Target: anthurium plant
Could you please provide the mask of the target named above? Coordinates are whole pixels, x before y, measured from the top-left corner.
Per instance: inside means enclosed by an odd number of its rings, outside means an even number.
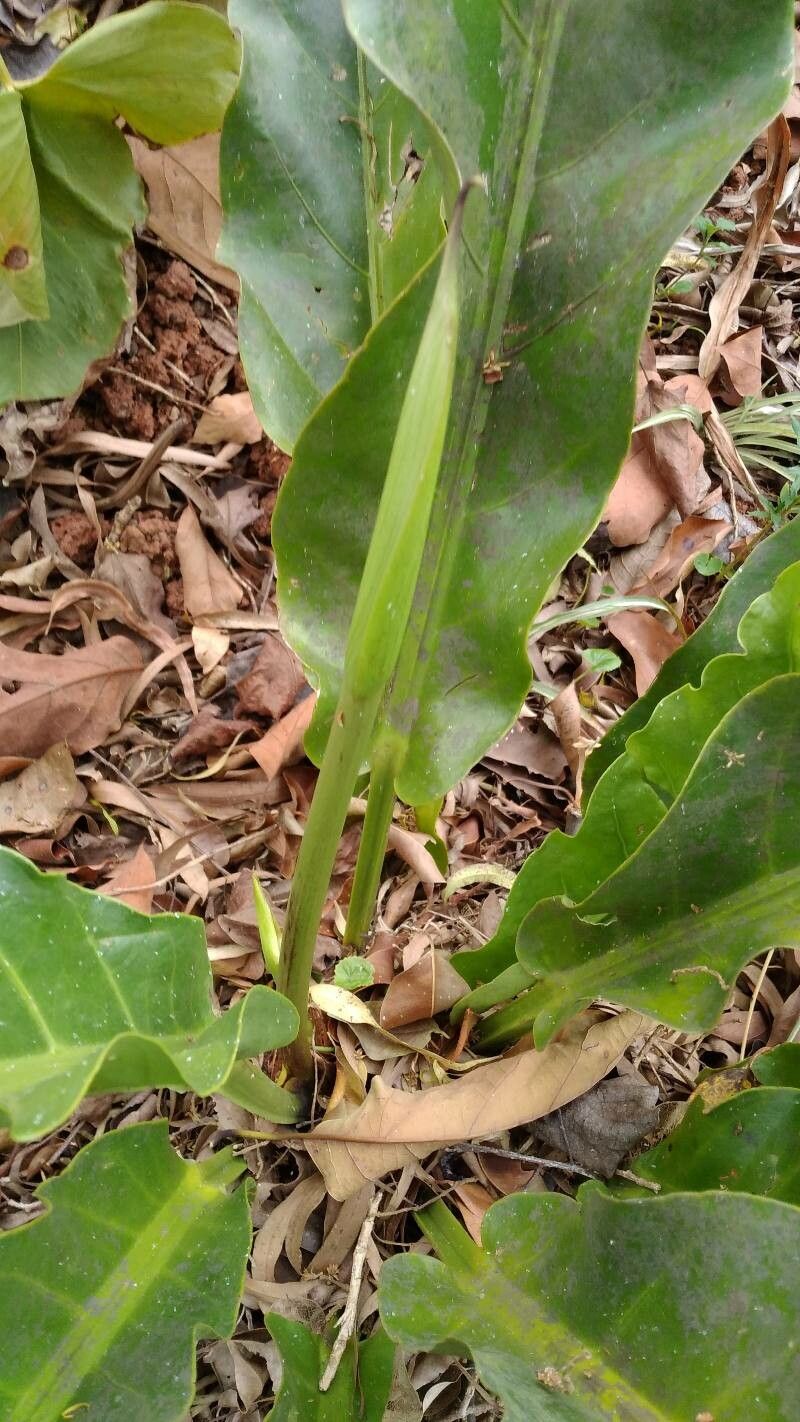
[[[700,25],[686,0],[642,7],[610,0],[600,17],[591,0],[416,0],[230,0],[245,62],[222,142],[225,259],[241,272],[243,356],[263,424],[295,456],[274,517],[281,623],[320,692],[307,750],[321,765],[281,942],[263,899],[257,917],[275,990],[258,985],[215,1012],[202,928],[189,916],[144,916],[0,851],[0,1122],[14,1140],[32,1140],[62,1123],[86,1095],[161,1087],[226,1097],[288,1132],[307,1125],[316,1047],[308,1007],[315,939],[340,833],[356,782],[369,775],[367,811],[345,937],[357,948],[367,933],[396,794],[429,826],[441,796],[512,723],[530,685],[525,636],[549,586],[595,525],[630,438],[635,362],[659,258],[784,99],[792,63],[791,4],[707,0]],[[513,1195],[487,1212],[478,1245],[439,1201],[418,1216],[430,1250],[389,1260],[380,1283],[381,1324],[365,1344],[320,1336],[277,1314],[266,1319],[284,1362],[273,1422],[303,1417],[378,1422],[388,1415],[398,1347],[470,1354],[483,1383],[518,1422],[792,1422],[800,1386],[796,1333],[798,1043],[789,1041],[753,1062],[745,1093],[706,1110],[701,1092],[674,1134],[647,1152],[625,1188],[589,1181],[576,1195]],[[741,965],[761,949],[799,942],[800,524],[789,524],[755,550],[708,619],[598,750],[577,836],[552,835],[521,870],[494,940],[457,960],[470,991],[452,1011],[477,1015],[477,1043],[488,1055],[531,1029],[542,1046],[597,999],[694,1032],[712,1026]],[[44,1212],[0,1237],[0,1337],[15,1342],[0,1371],[0,1413],[11,1422],[97,1416],[107,1422],[179,1422],[191,1404],[195,1339],[233,1331],[252,1232],[243,1160],[230,1148],[188,1163],[157,1121],[101,1135],[39,1190]],[[0,215],[0,395],[33,396],[75,387],[88,360],[108,346],[127,306],[118,257],[141,210],[117,116],[154,141],[188,137],[217,122],[238,71],[238,43],[218,15],[172,0],[103,21],[32,86],[1,80],[0,147],[11,154]],[[71,281],[76,235],[92,227],[80,281]],[[174,113],[163,98],[166,81],[188,85]],[[74,171],[77,139],[98,157]],[[86,319],[93,302],[107,303],[97,330]]]

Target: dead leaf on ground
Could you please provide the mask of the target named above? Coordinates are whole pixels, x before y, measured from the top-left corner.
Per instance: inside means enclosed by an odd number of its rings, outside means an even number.
[[[588,747],[583,733],[581,704],[574,683],[568,683],[548,704],[548,713],[552,715],[561,747],[573,776],[578,779]]]
[[[137,613],[151,623],[159,626],[170,635],[175,635],[175,625],[163,612],[164,598],[164,583],[154,572],[150,559],[143,553],[129,553],[113,549],[107,551],[96,570],[96,578],[117,588]]]
[[[536,1123],[534,1136],[552,1149],[560,1159],[565,1159],[591,1172],[610,1178],[619,1167],[625,1156],[649,1133],[657,1127],[659,1119],[658,1103],[659,1089],[634,1072],[602,1080],[588,1092]]]
[[[141,656],[133,641],[123,636],[113,636],[105,641],[78,649],[69,649],[60,656],[19,651],[6,645],[2,649],[2,681],[21,683],[18,691],[0,691],[0,741],[5,753],[40,757],[58,741],[65,740],[72,754],[79,754],[103,744],[121,725],[121,710],[127,694],[144,669]]]
[[[128,139],[136,167],[147,187],[149,203],[148,227],[172,252],[188,261],[200,272],[232,291],[238,292],[239,284],[235,273],[214,259],[222,225],[222,214],[219,190],[219,134],[208,134],[184,144],[152,150],[142,139],[133,136]]]
[[[386,1086],[379,1077],[374,1080],[362,1106],[339,1108],[302,1140],[335,1199],[346,1199],[369,1181],[432,1153],[439,1146],[490,1137],[548,1114],[590,1089],[612,1069],[635,1036],[642,1032],[646,1019],[632,1011],[608,1020],[595,1011],[580,1014],[542,1051],[531,1050],[486,1063],[449,1084],[413,1093]]]
[[[723,537],[731,531],[731,524],[725,520],[710,519],[695,515],[686,519],[672,530],[660,553],[636,590],[664,598],[676,588],[691,569],[698,555],[713,552]]]
[[[563,777],[566,766],[564,751],[554,736],[544,726],[533,729],[520,719],[509,732],[486,753],[485,759],[523,768],[532,775],[558,783]]]
[[[469,987],[443,952],[431,949],[422,956],[417,963],[399,974],[392,980],[380,1009],[380,1026],[392,1031],[399,1027],[433,1017],[450,1008],[469,991]]]
[[[727,376],[721,380],[721,398],[730,406],[739,406],[745,396],[760,395],[762,386],[762,352],[763,330],[762,326],[755,326],[725,342],[720,349],[721,364],[720,376]]]
[[[312,717],[317,697],[313,694],[304,698],[258,740],[245,748],[259,766],[268,780],[272,780],[283,766],[298,758],[303,753],[303,739]]]
[[[171,759],[176,764],[201,756],[228,748],[240,735],[254,732],[256,728],[252,721],[234,719],[228,720],[222,719],[218,707],[205,705],[198,715],[194,717],[172,750]]]
[[[184,586],[184,605],[193,618],[220,612],[232,611],[239,606],[243,596],[243,590],[221,559],[213,550],[204,536],[194,509],[187,505],[178,522],[175,538],[175,546]]]
[[[481,1229],[484,1215],[494,1202],[494,1198],[485,1187],[475,1182],[456,1182],[453,1187],[453,1194],[464,1224],[473,1241],[480,1246],[482,1244]]]
[[[85,789],[76,776],[72,758],[66,744],[62,742],[51,747],[43,756],[26,767],[14,779],[0,783],[0,833],[55,833],[68,811],[82,805],[86,797]]]
[[[143,845],[139,845],[131,858],[119,865],[106,882],[100,886],[100,892],[113,895],[117,900],[142,913],[151,913],[156,877],[153,862]]]
[[[294,704],[300,691],[306,683],[303,667],[296,655],[279,636],[266,635],[251,669],[234,685],[240,708],[243,712],[259,714],[277,721],[287,713]]]
[[[212,399],[206,411],[202,414],[192,437],[192,443],[210,445],[219,443],[256,444],[265,436],[255,411],[249,390],[235,393],[219,395]]]
[[[709,384],[717,372],[722,358],[721,348],[737,329],[739,308],[749,289],[755,273],[757,262],[768,233],[776,207],[781,195],[788,167],[790,150],[790,130],[785,118],[781,114],[769,125],[767,163],[763,184],[756,194],[756,217],[750,229],[739,261],[717,290],[709,305],[710,328],[701,346],[699,354],[698,373]]]
[[[646,692],[663,664],[681,644],[682,640],[675,632],[669,629],[654,615],[645,611],[623,611],[608,618],[606,624],[610,632],[631,656],[634,665],[637,695],[641,696]]]

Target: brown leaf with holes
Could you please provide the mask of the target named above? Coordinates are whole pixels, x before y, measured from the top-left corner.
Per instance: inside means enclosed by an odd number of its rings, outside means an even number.
[[[675,632],[670,630],[651,613],[644,611],[624,611],[607,618],[607,628],[630,655],[634,665],[637,695],[642,696],[649,687],[663,664],[682,643],[681,638]]]
[[[335,1199],[343,1200],[362,1188],[366,1180],[379,1180],[385,1173],[428,1156],[441,1145],[483,1139],[540,1118],[589,1090],[613,1068],[635,1036],[641,1033],[647,1020],[634,1011],[606,1019],[595,1010],[577,1015],[543,1051],[528,1050],[492,1061],[444,1085],[415,1093],[386,1086],[380,1078],[374,1078],[363,1105],[338,1107],[302,1140]]]
[[[194,509],[187,504],[178,522],[175,539],[175,546],[183,581],[184,604],[191,617],[199,617],[217,612],[234,611],[242,600],[243,590],[221,559],[212,549],[205,537]]]
[[[257,657],[250,670],[234,685],[241,711],[262,715],[276,721],[287,713],[294,704],[300,691],[307,683],[301,662],[278,634],[273,636],[268,634],[260,646]]]
[[[411,967],[397,975],[391,982],[380,1009],[380,1026],[390,1031],[402,1026],[433,1017],[452,1007],[470,988],[443,952],[430,949]]]
[[[0,691],[0,742],[5,753],[38,758],[57,743],[65,740],[72,754],[79,754],[103,744],[120,726],[125,697],[144,670],[141,656],[134,642],[125,636],[113,636],[105,641],[78,649],[69,648],[62,656],[21,651],[6,645],[0,651],[0,681],[20,683],[16,692]]]
[[[219,134],[214,133],[176,146],[152,149],[141,139],[132,136],[128,140],[136,167],[148,190],[149,210],[147,226],[170,250],[217,283],[235,292],[239,289],[238,279],[233,271],[215,260],[215,253],[222,226],[222,213],[219,189]]]
[[[68,811],[79,807],[85,801],[86,791],[76,777],[72,756],[64,742],[53,746],[39,759],[32,762],[13,779],[0,783],[0,834],[17,833],[30,834],[55,833]]]

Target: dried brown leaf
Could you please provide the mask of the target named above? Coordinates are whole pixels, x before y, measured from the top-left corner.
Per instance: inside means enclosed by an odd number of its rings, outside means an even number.
[[[763,327],[755,326],[725,342],[720,349],[721,361],[727,375],[722,388],[722,397],[728,405],[738,406],[745,396],[759,395],[762,387],[762,349]]]
[[[210,134],[177,146],[153,149],[136,136],[128,139],[137,169],[148,189],[149,208],[148,227],[173,252],[212,280],[233,291],[238,291],[238,280],[234,272],[215,260],[215,253],[222,226],[222,214],[219,190],[219,134]]]
[[[62,742],[51,747],[43,756],[26,767],[14,779],[0,783],[0,834],[21,833],[25,834],[54,833],[69,810],[79,807],[86,798],[85,789],[77,779],[72,758],[66,744]]]
[[[131,858],[120,864],[100,889],[102,893],[113,894],[115,898],[142,913],[151,913],[156,877],[152,860],[143,845],[139,845]]]
[[[192,618],[234,610],[242,600],[243,590],[225,565],[206,540],[194,509],[188,506],[183,511],[176,530],[175,545],[183,580],[185,606]]]
[[[343,1108],[322,1121],[303,1141],[335,1199],[346,1199],[369,1181],[432,1153],[439,1145],[487,1138],[545,1115],[590,1089],[612,1069],[645,1022],[639,1013],[626,1012],[616,1018],[603,1018],[596,1011],[579,1014],[543,1051],[529,1050],[485,1064],[447,1084],[418,1093],[386,1087],[379,1077],[373,1081],[364,1104],[356,1108]]]
[[[0,690],[0,741],[5,753],[41,757],[53,745],[65,740],[72,754],[79,754],[101,745],[121,725],[121,713],[126,694],[143,671],[142,657],[132,639],[115,635],[105,641],[78,649],[69,649],[60,656],[20,651],[5,645],[0,653],[0,679],[20,683],[19,689],[11,693]]]
[[[305,675],[300,661],[279,635],[267,635],[261,644],[256,659],[251,668],[234,686],[241,711],[262,715],[276,721],[286,714],[294,704],[300,691],[306,683]]]
[[[302,753],[304,736],[313,714],[316,697],[312,694],[298,703],[257,741],[245,748],[258,764],[268,780],[272,780],[283,766],[298,758]]]
[[[692,567],[695,559],[700,554],[711,553],[726,534],[731,531],[731,524],[725,520],[710,519],[695,515],[686,519],[672,530],[661,551],[636,590],[649,593],[664,598],[677,587]]]
[[[607,618],[608,629],[632,657],[635,673],[637,694],[641,696],[648,689],[664,662],[681,644],[680,637],[662,624],[654,614],[643,611],[624,611]]]
[[[783,188],[790,156],[790,130],[785,118],[779,114],[769,127],[768,138],[767,167],[763,183],[756,196],[756,214],[739,261],[714,295],[709,306],[710,327],[699,351],[698,373],[708,384],[717,372],[721,359],[721,348],[737,328],[739,308],[752,282],[758,260]]]
[[[265,435],[255,413],[249,390],[235,393],[219,395],[210,401],[208,408],[200,418],[192,438],[192,443],[210,445],[230,442],[242,445],[258,443]]]
[[[380,1026],[392,1031],[399,1027],[433,1017],[449,1008],[469,991],[469,987],[443,952],[431,949],[416,963],[393,978],[380,1009]]]

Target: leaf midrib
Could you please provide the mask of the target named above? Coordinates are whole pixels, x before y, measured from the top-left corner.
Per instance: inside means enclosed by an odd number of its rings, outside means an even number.
[[[211,1188],[189,1171],[184,1161],[184,1171],[166,1202],[139,1233],[135,1243],[106,1278],[105,1285],[91,1298],[92,1310],[88,1311],[88,1300],[80,1302],[81,1316],[40,1371],[34,1384],[17,1401],[7,1422],[53,1422],[53,1417],[60,1417],[73,1399],[78,1403],[80,1387],[109,1352],[111,1344],[129,1324],[131,1317],[146,1308],[148,1296],[162,1281],[173,1258],[182,1251],[186,1238],[191,1235],[201,1215],[221,1198],[217,1189]]]

